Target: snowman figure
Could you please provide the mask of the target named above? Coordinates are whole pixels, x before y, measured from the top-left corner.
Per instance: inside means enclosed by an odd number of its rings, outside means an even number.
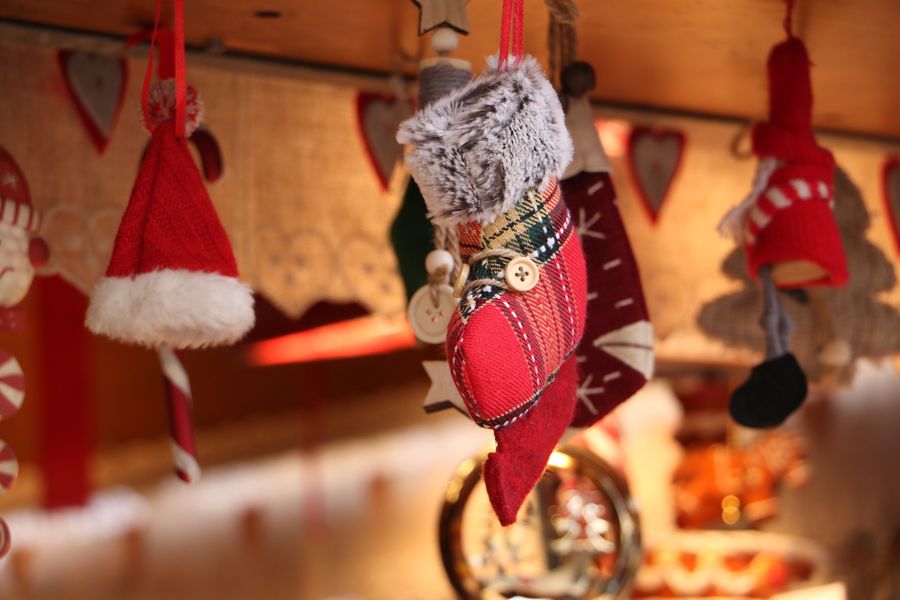
[[[0,307],[9,308],[19,303],[26,295],[33,279],[35,268],[45,265],[49,254],[46,243],[43,239],[34,236],[41,225],[41,213],[33,208],[27,183],[21,170],[12,157],[4,148],[0,147]]]

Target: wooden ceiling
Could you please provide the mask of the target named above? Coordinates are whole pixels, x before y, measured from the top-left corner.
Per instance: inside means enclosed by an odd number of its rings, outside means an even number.
[[[784,0],[580,0],[582,16],[578,26],[581,57],[593,63],[601,80],[594,97],[601,101],[742,118],[759,118],[765,112],[765,60],[769,47],[781,39]],[[427,46],[416,37],[417,10],[410,0],[192,0],[186,4],[187,37],[190,45],[205,46],[211,40],[221,40],[227,50],[328,66],[386,72],[395,69],[401,52],[414,56]],[[797,0],[794,30],[806,40],[816,66],[813,72],[816,123],[821,127],[900,139],[900,2],[896,0]],[[124,36],[152,21],[154,0],[0,0],[0,18]],[[499,26],[500,0],[471,0],[468,8],[472,34],[463,40],[456,54],[480,65],[481,57],[496,51]],[[544,58],[547,15],[543,0],[526,0],[526,50]],[[259,16],[258,11],[270,11],[276,18]]]

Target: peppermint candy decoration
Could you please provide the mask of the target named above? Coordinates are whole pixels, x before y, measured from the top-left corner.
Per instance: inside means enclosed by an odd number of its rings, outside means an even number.
[[[24,377],[21,367],[16,358],[4,351],[0,350],[0,420],[6,419],[17,413],[21,407],[25,396],[25,384]]]
[[[18,461],[11,447],[3,441],[0,441],[0,494],[7,492],[12,486],[17,478],[19,469]]]

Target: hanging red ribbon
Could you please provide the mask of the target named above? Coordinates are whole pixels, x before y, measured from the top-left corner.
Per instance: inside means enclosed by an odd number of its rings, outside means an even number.
[[[175,84],[176,96],[175,131],[179,139],[183,139],[185,134],[186,107],[187,95],[186,68],[184,25],[184,0],[174,0],[174,42]]]
[[[158,28],[157,35],[159,42],[159,63],[157,67],[157,79],[162,80],[174,77],[174,35],[169,28],[164,25]],[[138,44],[151,40],[153,33],[153,29],[144,29],[126,38],[125,49],[127,50]]]
[[[501,70],[505,68],[510,53],[517,62],[522,58],[524,45],[524,0],[504,0],[503,5],[498,65]],[[510,48],[510,34],[512,38],[512,45]]]
[[[175,132],[179,139],[184,140],[187,92],[184,26],[184,0],[174,0],[173,32],[159,25],[163,0],[157,0],[153,29],[150,38],[150,51],[142,88],[141,99],[145,122],[149,122],[149,94],[153,76],[154,54],[159,40],[160,60],[158,79],[174,78],[176,103],[175,110]],[[147,34],[141,33],[141,40]]]

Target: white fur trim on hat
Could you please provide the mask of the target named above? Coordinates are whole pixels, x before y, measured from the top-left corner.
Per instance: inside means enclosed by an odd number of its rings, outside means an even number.
[[[118,340],[152,347],[167,346],[178,349],[233,344],[249,331],[254,324],[253,297],[249,288],[237,279],[218,274],[181,270],[160,270],[131,277],[103,277],[94,288],[85,323],[92,332]]]
[[[488,224],[515,205],[531,189],[543,189],[553,177],[560,177],[571,160],[573,149],[558,96],[543,74],[537,61],[528,55],[519,61],[510,60],[507,70],[497,70],[497,56],[489,58],[487,68],[468,84],[433,102],[402,123],[397,135],[397,142],[414,145],[405,161],[422,192],[429,210],[429,215],[436,224],[449,225],[471,221]]]

